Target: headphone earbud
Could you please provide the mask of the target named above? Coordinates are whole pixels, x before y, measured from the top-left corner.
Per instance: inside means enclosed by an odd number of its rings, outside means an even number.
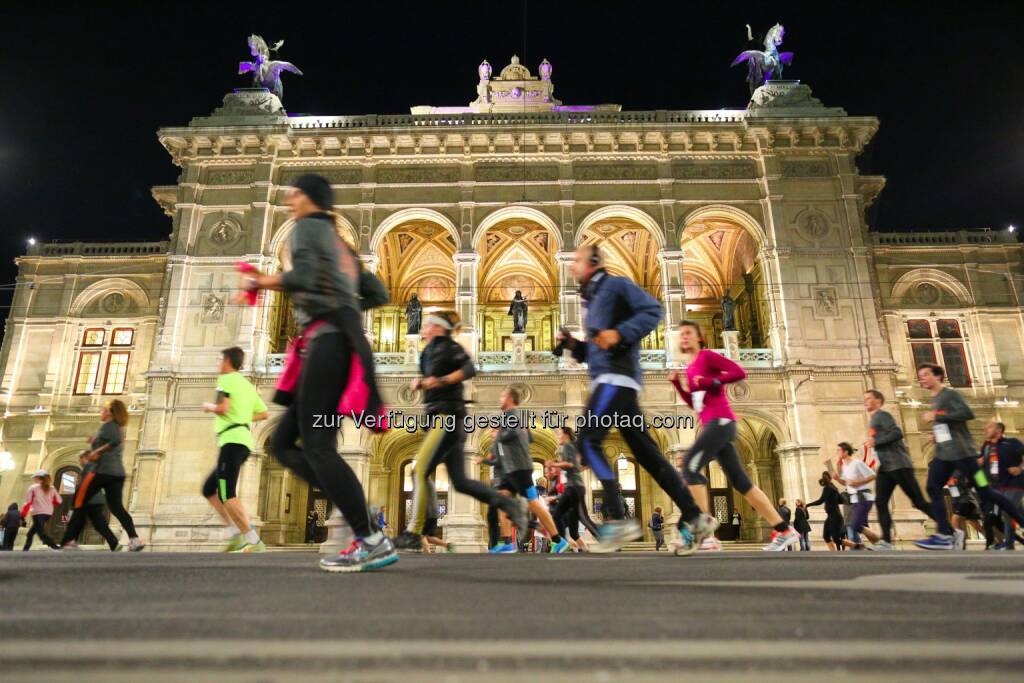
[[[596,244],[591,246],[591,255],[589,259],[590,265],[595,266],[600,265],[601,261],[601,256],[598,248]]]

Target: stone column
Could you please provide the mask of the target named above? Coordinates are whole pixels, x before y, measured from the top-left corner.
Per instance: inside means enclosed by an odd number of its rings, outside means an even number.
[[[513,344],[512,353],[512,363],[514,369],[526,370],[525,344],[526,333],[514,333],[511,335]]]
[[[758,262],[761,269],[765,296],[768,302],[769,316],[769,321],[762,321],[767,327],[767,340],[776,364],[785,364],[788,358],[785,319],[785,311],[781,298],[781,288],[778,284],[781,280],[781,272],[777,269],[778,261],[778,252],[774,249],[763,248],[758,255]]]
[[[671,366],[677,353],[678,343],[678,325],[685,317],[684,259],[682,250],[668,250],[662,249],[658,254],[662,275],[662,301],[665,312],[665,338],[666,364]]]
[[[155,530],[154,523],[154,514],[159,494],[159,487],[165,455],[164,449],[138,449],[135,455],[136,463],[133,479],[135,486],[134,495],[130,503],[130,510],[138,532],[144,542],[148,543],[158,539],[153,538]]]
[[[379,255],[370,253],[362,253],[359,257],[362,262],[364,267],[370,272],[376,274],[380,261]],[[371,309],[364,312],[363,317],[363,325],[364,331],[372,347],[374,339],[373,336],[373,320],[374,310]]]
[[[787,443],[779,445],[776,449],[776,453],[779,457],[780,469],[783,490],[779,495],[791,503],[798,498],[807,501],[811,491],[808,482],[807,472],[818,470],[817,462],[820,458],[821,446],[816,444],[803,444]],[[812,470],[808,465],[812,460],[815,466]]]
[[[444,525],[445,540],[454,544],[455,552],[466,553],[477,553],[486,551],[486,525],[481,515],[480,504],[476,499],[456,492],[451,484],[448,493],[448,507]],[[465,452],[465,465],[468,476],[475,477],[479,476],[479,467],[472,464],[472,460],[479,454],[476,446],[467,444]]]
[[[559,282],[559,297],[561,324],[575,333],[581,330],[581,310],[579,293],[576,281],[571,272],[571,266],[575,258],[575,252],[558,252],[555,257],[558,266]]]
[[[739,363],[739,332],[734,330],[722,331],[723,347],[725,357]]]
[[[480,254],[473,252],[456,252],[454,256],[456,271],[456,309],[462,320],[462,328],[456,339],[465,347],[472,357],[477,357],[479,336],[476,326],[477,318],[477,272],[480,260]]]
[[[419,362],[421,336],[418,334],[409,334],[405,336],[405,366],[417,367]]]

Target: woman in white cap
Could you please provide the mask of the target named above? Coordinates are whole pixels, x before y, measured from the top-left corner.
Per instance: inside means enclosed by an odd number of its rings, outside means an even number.
[[[54,508],[63,502],[52,482],[50,474],[43,468],[34,473],[33,478],[34,483],[28,490],[25,504],[22,510],[22,517],[26,518],[28,514],[32,514],[32,524],[22,550],[27,551],[31,548],[34,536],[38,536],[42,542],[52,549],[60,550],[54,542],[46,533],[45,526],[53,515]]]

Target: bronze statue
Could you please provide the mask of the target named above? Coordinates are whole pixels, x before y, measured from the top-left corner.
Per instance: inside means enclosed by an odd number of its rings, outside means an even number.
[[[304,74],[290,62],[270,60],[270,51],[276,51],[283,45],[284,41],[279,41],[270,48],[261,36],[253,34],[247,39],[251,54],[255,60],[251,62],[239,62],[239,74],[253,72],[253,82],[255,87],[267,89],[283,101],[283,87],[280,77],[281,71],[287,71],[299,75]]]
[[[778,47],[783,41],[785,30],[783,26],[777,23],[767,33],[764,40],[765,51],[755,50],[745,50],[736,57],[730,66],[734,66],[746,61],[748,65],[748,73],[747,80],[751,95],[759,87],[773,79],[782,79],[783,65],[792,64],[793,52],[779,52]],[[747,24],[748,40],[753,40],[750,28]]]
[[[525,333],[526,329],[528,309],[528,304],[520,290],[516,290],[508,312],[513,318],[513,333]]]
[[[419,334],[422,321],[422,305],[416,293],[413,293],[410,300],[407,305],[406,309],[407,329],[407,334]]]
[[[726,331],[735,331],[735,318],[734,313],[735,307],[735,303],[727,291],[721,303],[723,315],[723,329]]]

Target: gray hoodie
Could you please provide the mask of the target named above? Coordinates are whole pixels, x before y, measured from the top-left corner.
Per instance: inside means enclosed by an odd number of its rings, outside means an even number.
[[[871,417],[869,424],[869,431],[875,442],[875,452],[878,458],[880,471],[889,471],[912,468],[913,464],[903,440],[903,433],[890,413],[884,410],[878,410]]]
[[[317,213],[304,217],[297,222],[289,241],[291,269],[282,274],[282,286],[293,301],[298,322],[305,325],[343,307],[360,309],[358,297],[359,268],[357,259],[342,242],[336,231],[333,220],[326,213]]]
[[[502,463],[502,470],[506,473],[526,470],[532,471],[533,463],[529,453],[530,433],[525,427],[526,421],[523,413],[516,410],[505,411],[503,419],[505,425],[499,431],[497,438],[498,453]],[[514,419],[518,419],[518,426],[514,428],[510,427]]]
[[[967,423],[975,417],[972,411],[959,393],[947,387],[932,398],[931,406],[936,415],[933,430],[936,442],[936,458],[943,461],[956,461],[966,458],[978,457]]]

